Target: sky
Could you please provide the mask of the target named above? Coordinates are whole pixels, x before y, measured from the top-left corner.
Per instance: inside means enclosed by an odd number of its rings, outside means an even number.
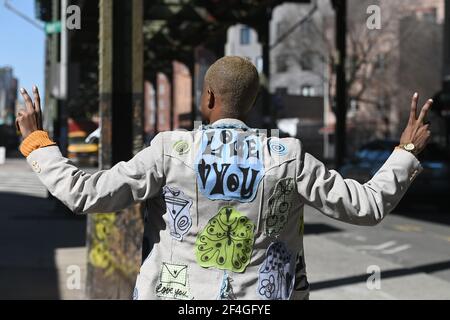
[[[4,5],[4,0],[0,0],[0,67],[9,66],[13,68],[14,75],[19,81],[19,88],[24,87],[30,92],[34,83],[39,87],[41,92],[44,92],[45,43],[45,35],[44,31],[39,29],[9,10]],[[15,7],[31,18],[35,19],[34,8],[35,0],[11,0],[10,3]]]

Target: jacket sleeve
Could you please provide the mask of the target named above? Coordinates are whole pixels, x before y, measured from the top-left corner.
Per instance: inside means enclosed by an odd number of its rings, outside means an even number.
[[[60,200],[75,213],[91,213],[114,212],[125,208],[138,201],[142,201],[157,194],[163,185],[164,176],[163,167],[164,163],[162,134],[158,134],[153,140],[150,146],[140,152],[128,162],[120,162],[108,170],[103,170],[90,175],[78,168],[66,158],[62,156],[58,147],[54,146],[36,149],[26,159],[37,174],[40,180],[47,188],[51,194]]]
[[[296,179],[298,191],[305,204],[312,206],[328,216],[341,221],[357,225],[374,225],[380,222],[389,213],[394,209],[401,199],[414,179],[422,170],[420,163],[414,155],[404,150],[394,150],[392,154],[371,180],[363,184],[351,179],[344,179],[336,170],[328,170],[324,164],[309,154],[304,152],[300,145],[297,160],[297,175]]]

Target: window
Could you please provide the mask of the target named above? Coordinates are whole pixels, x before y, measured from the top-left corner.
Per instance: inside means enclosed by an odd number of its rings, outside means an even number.
[[[375,69],[377,69],[383,71],[385,70],[386,63],[385,58],[385,54],[381,53],[376,56],[375,66],[374,64]]]
[[[275,90],[275,94],[279,96],[283,95],[287,95],[288,93],[288,88],[286,87],[277,87]]]
[[[250,28],[246,26],[245,26],[240,29],[240,44],[242,45],[246,45],[250,44]]]
[[[385,111],[389,110],[389,106],[390,102],[389,97],[387,94],[382,94],[380,98],[378,99],[378,103],[377,105],[380,110]]]
[[[279,73],[286,72],[288,69],[287,56],[285,55],[278,55],[276,59],[276,71]]]
[[[357,112],[355,111],[359,110],[359,105],[357,100],[353,98],[351,98],[350,101],[350,110],[348,111],[353,112]]]
[[[160,83],[159,86],[159,94],[162,95],[165,93],[165,85],[162,83]]]
[[[437,19],[437,8],[424,8],[422,11],[422,19],[427,22],[432,23],[436,23]]]
[[[301,87],[301,95],[304,96],[314,96],[315,94],[315,88],[313,86],[309,85],[305,85]]]
[[[260,74],[263,70],[263,60],[261,56],[260,56],[256,58],[256,67],[259,73],[260,71]]]
[[[276,24],[276,38],[278,39],[286,33],[288,29],[288,25],[286,21],[281,21]]]
[[[304,53],[301,57],[300,65],[301,65],[302,70],[309,71],[313,70],[313,64],[314,62],[313,57],[313,53],[311,52],[306,52],[308,53]]]
[[[302,31],[306,34],[313,34],[315,31],[314,25],[312,20],[306,20],[302,25]]]

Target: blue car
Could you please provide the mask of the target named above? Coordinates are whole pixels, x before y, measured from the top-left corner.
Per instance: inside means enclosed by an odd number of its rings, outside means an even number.
[[[405,207],[418,202],[427,203],[443,207],[450,196],[450,155],[449,150],[442,147],[435,143],[429,143],[424,151],[418,156],[424,169],[411,186],[406,195],[400,204],[400,207]],[[354,155],[349,162],[344,165],[340,171],[344,177],[354,179],[361,183],[367,182],[380,168],[390,155],[398,142],[393,140],[375,140],[361,147]]]

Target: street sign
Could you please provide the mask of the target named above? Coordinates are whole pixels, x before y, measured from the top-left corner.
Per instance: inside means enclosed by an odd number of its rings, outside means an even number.
[[[51,34],[60,33],[61,31],[61,21],[55,21],[51,22],[45,23],[45,31],[47,34]]]

